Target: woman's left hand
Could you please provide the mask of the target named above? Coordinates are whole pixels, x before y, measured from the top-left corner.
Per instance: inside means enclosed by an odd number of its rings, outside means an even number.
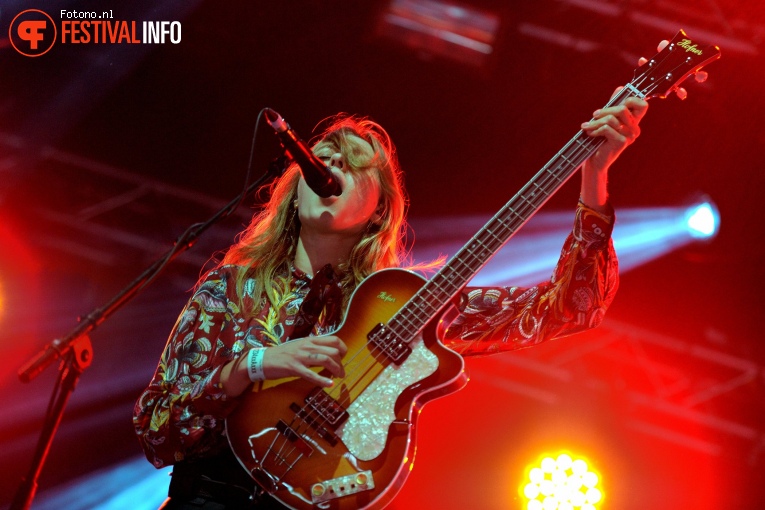
[[[593,114],[593,119],[582,124],[581,128],[590,136],[595,137],[602,136],[606,140],[585,163],[585,171],[605,172],[626,147],[635,141],[640,134],[639,123],[646,113],[648,108],[648,101],[635,97],[629,97],[621,104],[597,110]]]

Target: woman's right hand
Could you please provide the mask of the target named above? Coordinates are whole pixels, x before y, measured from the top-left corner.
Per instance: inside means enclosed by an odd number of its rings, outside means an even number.
[[[341,361],[347,351],[347,347],[339,337],[332,335],[308,337],[290,341],[265,349],[263,360],[263,369],[266,379],[275,379],[293,376],[301,377],[314,384],[327,388],[333,384],[332,379],[323,377],[309,368],[314,367],[323,367],[336,377],[345,377],[345,372]]]
[[[309,367],[324,367],[336,377],[345,377],[342,359],[347,351],[347,347],[339,337],[332,335],[326,336],[308,337],[286,342],[276,346],[266,348],[263,354],[263,371],[266,379],[278,379],[284,377],[296,376],[301,377],[314,384],[324,387],[332,386],[332,379],[324,377],[313,371]],[[230,397],[240,396],[251,384],[247,370],[248,351],[244,351],[239,358],[226,364],[223,368],[221,374],[221,383],[226,394]]]

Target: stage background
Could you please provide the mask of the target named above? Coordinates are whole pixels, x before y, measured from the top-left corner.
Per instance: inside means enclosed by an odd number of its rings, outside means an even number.
[[[491,217],[608,99],[614,88],[630,81],[638,56],[652,57],[658,42],[682,28],[699,41],[721,45],[723,58],[710,66],[706,83],[688,83],[688,99],[654,100],[641,126],[643,134],[612,169],[610,189],[616,211],[689,205],[706,193],[720,208],[721,232],[712,240],[675,249],[623,274],[619,294],[600,330],[521,352],[467,362],[472,381],[465,390],[427,406],[422,414],[416,467],[392,509],[519,508],[517,488],[526,465],[547,449],[570,448],[593,458],[602,472],[606,509],[752,509],[765,502],[765,427],[763,423],[765,346],[762,333],[765,238],[761,221],[765,180],[763,113],[763,6],[756,1],[673,1],[544,0],[520,2],[464,1],[459,7],[475,9],[497,23],[488,54],[463,56],[411,37],[407,43],[380,28],[390,2],[315,1],[245,2],[182,1],[113,3],[61,1],[40,3],[5,1],[0,12],[0,205],[0,505],[7,505],[29,464],[56,373],[55,365],[29,384],[20,383],[15,372],[28,358],[75,326],[78,317],[101,306],[159,256],[189,224],[204,220],[241,190],[257,113],[267,106],[279,111],[306,140],[319,120],[340,111],[368,115],[386,127],[397,145],[411,200],[411,222],[445,222],[461,216]],[[229,245],[254,210],[251,196],[233,217],[213,229],[148,288],[93,333],[94,360],[71,399],[42,475],[34,508],[55,507],[63,496],[67,508],[100,508],[87,495],[118,508],[153,507],[168,479],[144,462],[130,422],[133,403],[151,377],[168,334],[209,256]],[[177,44],[59,44],[39,58],[20,56],[5,38],[14,15],[29,7],[46,10],[60,24],[59,10],[113,10],[116,21],[181,21],[183,39]],[[575,177],[544,207],[544,213],[573,211],[579,193]],[[262,130],[254,172],[259,175],[279,150],[271,133]]]

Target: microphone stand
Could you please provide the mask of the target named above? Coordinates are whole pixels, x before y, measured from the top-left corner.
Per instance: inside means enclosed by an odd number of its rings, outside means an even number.
[[[62,359],[59,369],[59,373],[44,421],[31,466],[26,477],[22,479],[9,510],[29,510],[37,488],[37,482],[57,429],[63,415],[64,409],[82,374],[92,361],[93,353],[89,333],[130,300],[141,290],[152,281],[169,262],[194,245],[202,233],[218,221],[230,215],[248,194],[253,192],[270,179],[281,177],[286,168],[286,158],[283,156],[270,162],[266,173],[204,223],[193,225],[178,239],[173,247],[102,307],[96,309],[80,320],[78,325],[64,337],[54,340],[19,369],[18,375],[22,382],[30,382],[57,359]]]

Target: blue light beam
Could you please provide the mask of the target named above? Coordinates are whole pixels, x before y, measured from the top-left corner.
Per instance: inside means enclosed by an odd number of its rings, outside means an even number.
[[[702,239],[709,239],[719,231],[719,215],[713,203],[706,201],[690,207],[663,207],[623,209],[617,212],[617,222],[614,229],[613,240],[619,259],[620,271],[625,272]],[[489,262],[469,284],[475,286],[532,285],[549,279],[557,262],[564,239],[569,232],[573,221],[573,214],[568,212],[537,213]],[[417,235],[413,250],[414,260],[420,262],[434,260],[440,255],[452,256],[484,225],[488,218],[475,216],[412,219],[411,224]]]

